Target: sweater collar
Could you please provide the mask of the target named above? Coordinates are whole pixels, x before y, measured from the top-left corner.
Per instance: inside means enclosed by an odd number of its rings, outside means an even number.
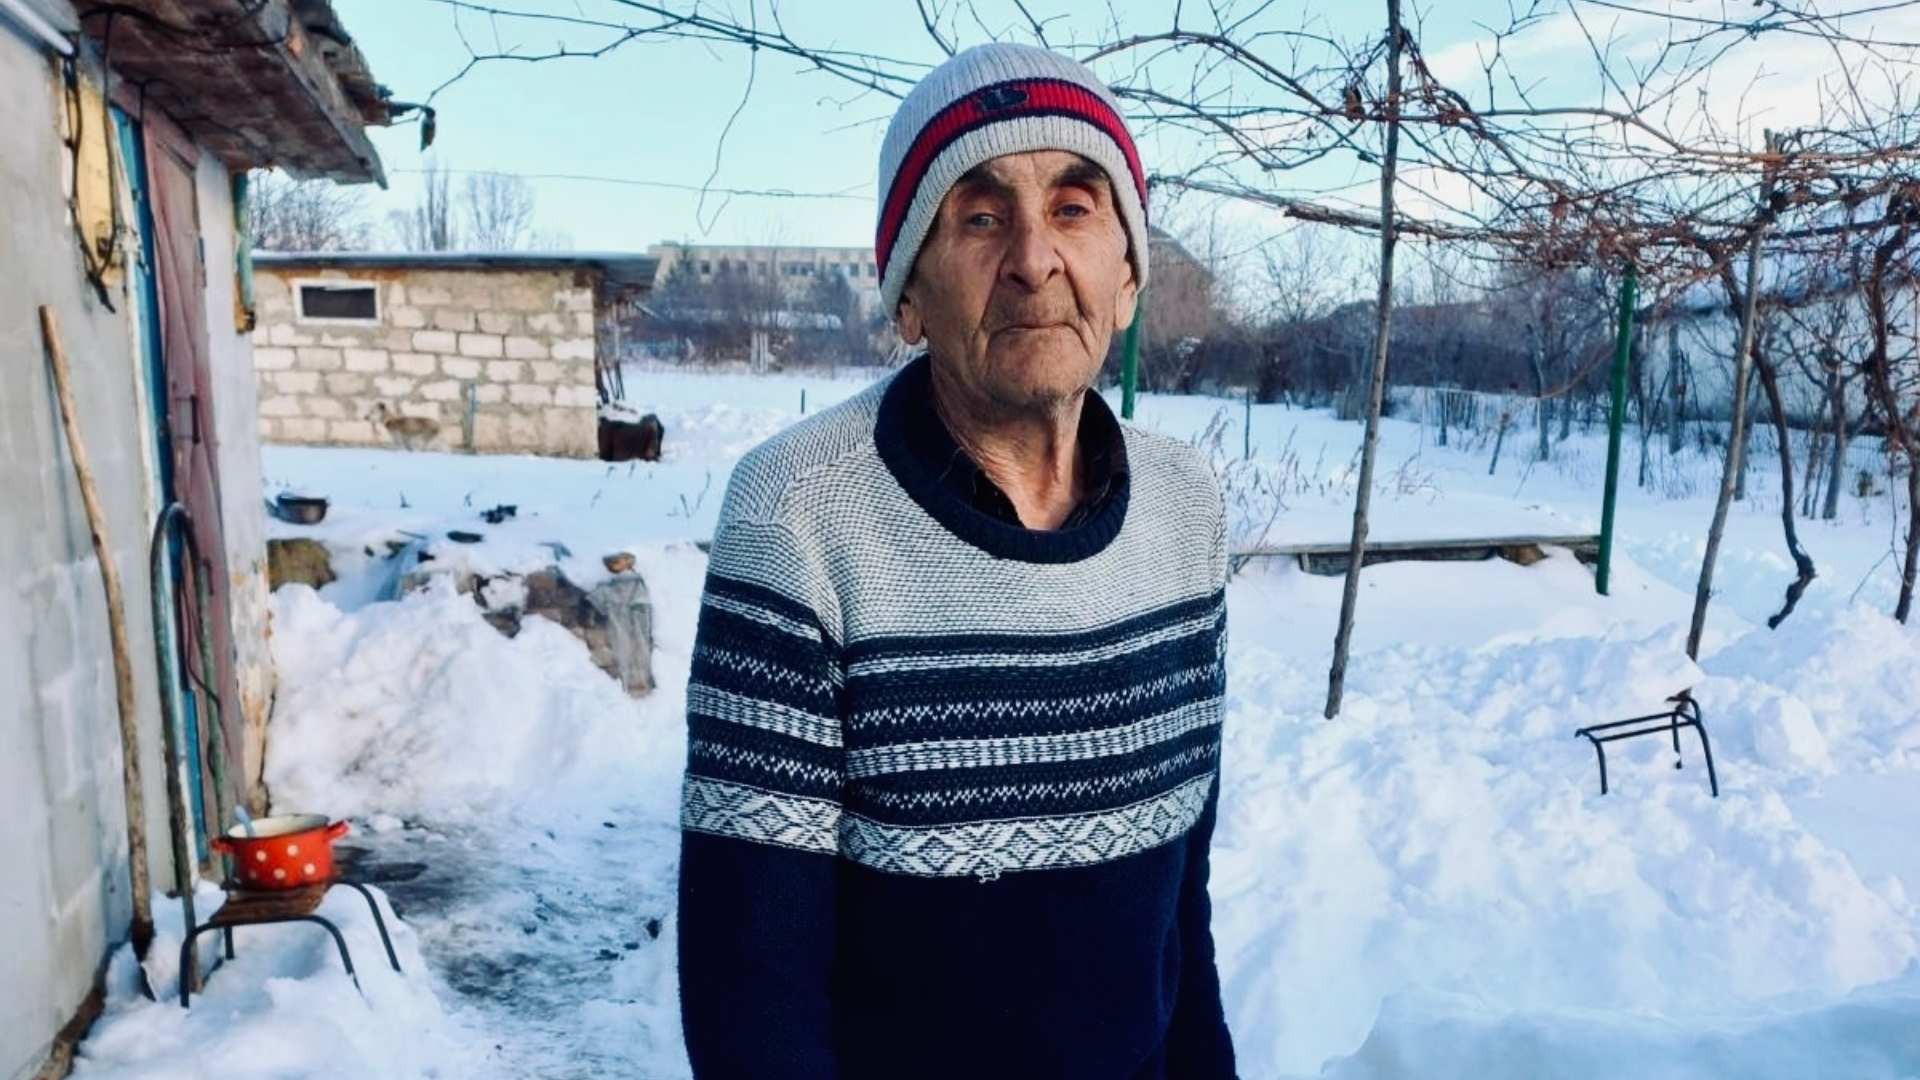
[[[898,372],[884,393],[875,424],[876,449],[901,487],[933,518],[959,538],[995,557],[1038,563],[1075,562],[1101,552],[1119,532],[1131,495],[1124,432],[1098,393],[1086,393],[1078,432],[1088,497],[1059,530],[1035,530],[1019,525],[1005,496],[955,441],[934,407],[930,357],[922,353]]]

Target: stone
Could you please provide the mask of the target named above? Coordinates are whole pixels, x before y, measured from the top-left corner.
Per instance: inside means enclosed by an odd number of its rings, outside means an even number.
[[[295,363],[296,355],[293,349],[281,347],[264,347],[254,349],[254,362],[257,370],[267,371],[291,369]]]
[[[515,411],[507,414],[507,444],[515,448],[536,449],[541,446],[541,434],[537,418],[525,412]]]
[[[555,404],[575,408],[594,409],[598,403],[598,393],[592,385],[576,384],[555,387]]]
[[[574,311],[573,316],[573,331],[577,334],[591,336],[595,331],[595,320],[594,313],[590,310],[585,311]]]
[[[311,418],[289,418],[281,422],[282,437],[289,440],[313,442],[323,441],[326,433],[325,421]]]
[[[298,394],[311,394],[319,391],[321,377],[319,373],[313,372],[286,371],[273,374],[272,381],[275,387],[283,393]]]
[[[452,353],[457,351],[458,339],[454,332],[439,330],[420,330],[412,333],[412,344],[414,349],[421,352]]]
[[[299,367],[313,371],[339,370],[345,361],[339,348],[312,346],[303,346],[296,350],[297,362]]]
[[[533,381],[540,383],[552,383],[562,381],[567,376],[567,369],[561,363],[543,360],[536,360],[530,364]]]
[[[537,334],[560,335],[566,332],[566,326],[562,317],[558,314],[550,312],[542,312],[526,316],[527,327],[529,331]]]
[[[498,306],[510,310],[526,312],[543,312],[551,310],[551,305],[541,291],[530,286],[508,286],[500,290]]]
[[[481,384],[474,388],[476,402],[480,404],[492,405],[505,403],[506,397],[506,386],[499,384]]]
[[[552,395],[550,389],[543,386],[524,384],[514,384],[509,387],[508,397],[511,404],[518,406],[546,406],[552,404]]]
[[[332,570],[328,551],[321,542],[309,538],[268,539],[268,578],[271,591],[287,584],[303,584],[317,589],[336,580],[336,576]]]
[[[452,379],[421,384],[418,389],[419,395],[429,401],[455,401],[460,397],[460,384]]]
[[[459,337],[459,352],[465,356],[484,358],[497,358],[503,354],[503,339],[498,335],[475,333],[461,333]]]
[[[441,359],[439,367],[444,375],[457,379],[470,380],[479,378],[482,370],[482,362],[474,359],[448,356]]]
[[[335,442],[360,445],[369,445],[384,441],[384,430],[377,428],[370,419],[332,420],[328,425],[328,432],[330,440]]]
[[[307,414],[312,417],[332,419],[344,418],[346,414],[345,406],[340,402],[330,398],[322,397],[312,397],[305,400],[304,407]]]
[[[399,353],[392,356],[392,366],[395,371],[411,375],[430,375],[435,372],[437,365],[436,356],[424,353]]]
[[[494,450],[505,449],[508,445],[505,419],[497,415],[479,414],[474,418],[473,433],[473,449],[484,450]],[[481,387],[482,392],[489,388]]]
[[[427,315],[423,309],[412,306],[390,307],[387,312],[388,321],[392,326],[408,329],[419,329],[427,326]]]
[[[481,311],[477,315],[477,322],[480,330],[487,333],[505,335],[513,332],[518,328],[519,316],[509,313],[490,309]]]
[[[545,360],[549,354],[548,346],[539,339],[517,335],[504,338],[506,356],[513,359],[528,359]]]
[[[451,303],[452,297],[451,292],[445,288],[416,286],[409,292],[409,300],[414,305],[422,307]]]
[[[524,363],[519,361],[503,361],[497,360],[486,364],[486,372],[487,378],[496,382],[509,383],[516,383],[522,381],[524,377]]]
[[[372,379],[375,392],[384,397],[391,398],[403,398],[413,393],[417,384],[415,379],[401,376],[383,376]]]
[[[273,325],[269,330],[269,341],[275,346],[293,346],[310,345],[314,343],[314,337],[289,324],[282,323]]]
[[[551,348],[551,356],[557,360],[594,360],[595,352],[593,338],[573,338],[556,341]]]
[[[473,331],[475,324],[475,315],[472,310],[457,308],[439,308],[434,310],[432,320],[433,326],[439,329],[457,331]]]
[[[300,415],[301,409],[297,398],[285,395],[262,398],[259,407],[259,414],[263,417],[287,417]]]
[[[389,370],[389,355],[387,350],[350,348],[344,354],[346,369],[351,372],[370,373],[383,372]]]
[[[593,308],[593,290],[581,288],[564,288],[555,291],[553,298],[553,307],[570,312],[591,312]]]
[[[482,617],[505,636],[516,637],[527,617],[542,617],[565,628],[585,645],[594,664],[616,680],[630,696],[642,697],[652,689],[651,651],[653,630],[650,597],[645,582],[637,573],[623,572],[589,592],[569,580],[556,566],[526,574],[522,580],[525,596],[520,607],[488,610]],[[479,580],[468,585],[477,605],[486,607],[487,582]]]
[[[362,374],[346,372],[344,373],[330,373],[325,376],[325,383],[329,394],[339,396],[364,395],[368,388],[368,377]]]

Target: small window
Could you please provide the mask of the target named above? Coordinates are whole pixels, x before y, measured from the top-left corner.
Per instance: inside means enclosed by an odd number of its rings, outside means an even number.
[[[364,322],[377,322],[379,318],[377,286],[371,284],[329,283],[304,283],[299,286],[299,317],[304,320],[322,320]]]

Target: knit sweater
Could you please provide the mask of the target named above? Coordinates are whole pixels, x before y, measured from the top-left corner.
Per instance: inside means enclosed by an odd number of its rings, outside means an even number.
[[[715,534],[688,687],[689,760],[683,789],[679,935],[681,1000],[687,1047],[697,1078],[848,1080],[950,1077],[1229,1080],[1235,1075],[1209,931],[1208,856],[1217,799],[1225,634],[1224,512],[1210,469],[1185,444],[1117,424],[1095,394],[1085,404],[1118,430],[1125,463],[1099,507],[1068,529],[1031,531],[984,513],[956,494],[928,455],[926,358],[749,452],[733,473]]]

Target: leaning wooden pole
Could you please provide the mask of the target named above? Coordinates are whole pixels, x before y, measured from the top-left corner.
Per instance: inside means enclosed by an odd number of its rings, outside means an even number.
[[[1771,201],[1774,169],[1771,159],[1763,168],[1758,215],[1748,244],[1744,302],[1732,384],[1731,428],[1719,492],[1708,535],[1695,597],[1686,649],[1688,656],[1697,661],[1712,591],[1712,580],[1728,514],[1743,466],[1748,390],[1756,328],[1763,241],[1772,217]],[[1771,133],[1767,134],[1767,148],[1770,157],[1776,147]]]
[[[1388,72],[1384,112],[1387,128],[1381,168],[1381,261],[1378,286],[1375,341],[1366,402],[1365,429],[1342,602],[1329,677],[1329,687],[1324,716],[1330,720],[1338,714],[1341,705],[1368,527],[1368,517],[1388,361],[1392,301],[1393,259],[1397,236],[1395,224],[1394,189],[1400,129],[1401,60],[1403,37],[1400,0],[1387,0],[1388,24],[1387,54]]]
[[[129,935],[137,958],[144,960],[154,932],[149,881],[140,745],[135,702],[135,691],[122,582],[106,536],[106,518],[78,422],[69,365],[59,331],[57,315],[51,306],[41,305],[39,312],[45,350],[52,374],[62,420],[105,592],[123,757],[123,787],[128,840],[129,874],[133,912]]]

